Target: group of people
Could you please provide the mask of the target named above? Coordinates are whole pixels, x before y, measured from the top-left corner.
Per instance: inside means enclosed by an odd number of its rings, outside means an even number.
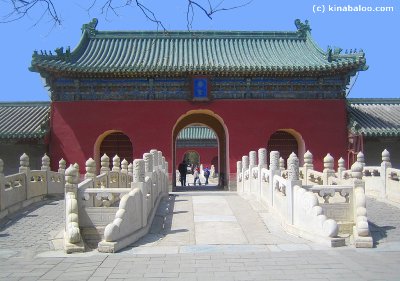
[[[188,171],[188,166],[185,160],[179,164],[178,169],[178,170],[180,174],[180,180],[181,186],[186,186],[186,178]],[[198,165],[192,165],[190,171],[193,175],[194,177],[194,181],[193,185],[194,185],[198,182],[199,185],[201,185],[200,176],[200,169]],[[210,174],[210,170],[207,166],[204,170],[203,174],[205,179],[205,183],[203,184],[207,185]]]

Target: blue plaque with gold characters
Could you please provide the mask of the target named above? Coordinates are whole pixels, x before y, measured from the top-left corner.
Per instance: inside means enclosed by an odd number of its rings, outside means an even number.
[[[209,99],[208,94],[208,79],[203,77],[201,78],[193,78],[193,99],[196,100],[207,100]]]

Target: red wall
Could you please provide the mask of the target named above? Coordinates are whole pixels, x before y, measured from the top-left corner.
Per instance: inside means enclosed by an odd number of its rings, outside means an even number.
[[[266,147],[270,135],[280,129],[293,129],[301,134],[305,142],[306,149],[310,150],[314,156],[314,164],[318,169],[322,169],[322,159],[329,151],[336,160],[340,157],[346,158],[347,140],[347,122],[345,100],[218,100],[213,102],[203,103],[195,103],[187,101],[89,101],[67,102],[52,102],[52,109],[50,150],[53,169],[57,167],[58,160],[62,157],[69,163],[77,162],[81,168],[81,173],[84,173],[84,163],[89,157],[93,157],[95,142],[101,134],[108,130],[118,130],[124,132],[132,141],[134,158],[141,158],[143,153],[155,148],[162,151],[168,162],[172,164],[172,131],[179,117],[191,110],[202,109],[210,110],[222,118],[227,129],[228,152],[230,173],[236,173],[236,161],[241,160],[242,155],[246,154],[251,150],[256,150],[261,147]]]

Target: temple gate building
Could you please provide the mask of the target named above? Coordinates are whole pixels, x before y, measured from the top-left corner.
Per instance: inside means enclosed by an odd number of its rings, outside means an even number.
[[[348,109],[346,97],[346,89],[352,76],[368,68],[363,51],[343,54],[340,49],[322,50],[312,39],[308,22],[295,21],[297,31],[271,32],[196,31],[100,31],[96,29],[97,19],[90,23],[83,25],[81,41],[74,50],[58,48],[54,54],[41,51],[34,52],[30,69],[41,74],[51,94],[50,126],[48,139],[49,151],[54,166],[61,157],[68,162],[78,162],[83,170],[85,160],[92,156],[98,163],[101,153],[116,154],[130,161],[153,148],[161,150],[169,163],[172,176],[187,151],[182,150],[184,130],[198,126],[209,128],[215,135],[208,143],[215,148],[214,162],[226,187],[235,183],[236,162],[250,150],[265,146],[269,150],[278,150],[284,158],[293,151],[299,155],[300,163],[306,150],[312,151],[317,169],[322,168],[322,160],[328,150],[335,158],[348,158]]]

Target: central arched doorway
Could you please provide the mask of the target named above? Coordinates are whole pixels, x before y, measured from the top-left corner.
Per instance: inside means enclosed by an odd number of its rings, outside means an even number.
[[[183,160],[177,158],[177,138],[180,131],[186,127],[193,125],[201,125],[209,127],[210,129],[214,131],[218,141],[218,157],[216,157],[218,162],[219,174],[219,184],[220,188],[227,188],[229,183],[229,178],[228,177],[229,173],[228,160],[228,150],[227,146],[228,142],[228,138],[227,131],[222,119],[217,115],[211,111],[207,110],[193,110],[181,116],[177,121],[173,129],[172,134],[172,157],[173,155],[172,168],[173,178],[172,182],[174,187],[176,186],[176,170],[179,163],[177,163]]]

